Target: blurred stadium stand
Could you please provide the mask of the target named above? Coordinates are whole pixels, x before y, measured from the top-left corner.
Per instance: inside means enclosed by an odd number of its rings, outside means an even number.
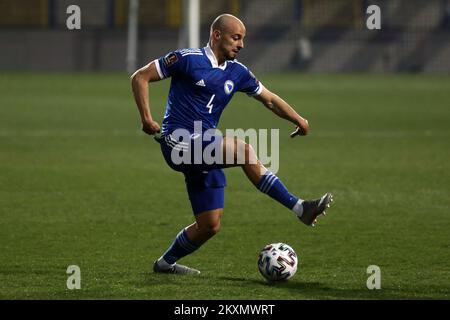
[[[235,14],[243,20],[247,27],[246,47],[238,57],[256,72],[265,72],[294,70],[325,73],[332,72],[405,72],[450,73],[450,0],[277,0],[202,0],[201,5],[201,42],[206,45],[210,22],[218,15],[225,12]],[[125,71],[126,38],[129,0],[0,0],[0,70],[51,71]],[[141,0],[139,10],[139,35],[138,60],[140,65],[173,49],[184,46],[185,38],[183,0]],[[66,27],[66,8],[72,4],[80,5],[82,15],[82,29],[70,31]],[[375,4],[381,8],[381,30],[367,30],[365,23],[367,6]]]

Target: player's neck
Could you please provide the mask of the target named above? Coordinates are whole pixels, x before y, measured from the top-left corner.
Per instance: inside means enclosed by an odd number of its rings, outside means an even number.
[[[219,66],[221,66],[226,60],[227,59],[218,52],[220,52],[216,46],[212,46],[210,42],[210,46],[211,50],[215,57]]]
[[[224,57],[220,55],[215,51],[213,49],[213,52],[217,60],[219,66],[220,66],[226,61],[225,57]]]

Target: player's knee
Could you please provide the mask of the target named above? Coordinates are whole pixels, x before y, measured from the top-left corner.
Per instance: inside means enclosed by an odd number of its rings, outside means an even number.
[[[200,229],[200,230],[204,235],[208,237],[212,237],[217,234],[220,230],[220,222],[217,223],[204,225]]]
[[[207,233],[211,236],[213,236],[217,234],[220,230],[220,223],[216,223],[216,224],[208,226],[207,231]]]

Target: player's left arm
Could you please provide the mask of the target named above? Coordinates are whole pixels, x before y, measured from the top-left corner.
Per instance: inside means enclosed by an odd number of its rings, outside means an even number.
[[[294,137],[297,135],[306,135],[309,130],[309,125],[308,120],[302,117],[285,101],[277,95],[268,90],[264,86],[260,94],[254,96],[255,99],[261,102],[269,109],[277,115],[282,118],[294,123],[296,127],[295,131],[291,133],[290,137]]]

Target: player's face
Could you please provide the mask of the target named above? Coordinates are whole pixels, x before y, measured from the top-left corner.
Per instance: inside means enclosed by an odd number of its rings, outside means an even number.
[[[237,56],[238,52],[244,47],[245,29],[243,26],[237,25],[233,28],[231,28],[222,33],[221,36],[219,45],[223,55],[228,60],[234,60]]]

